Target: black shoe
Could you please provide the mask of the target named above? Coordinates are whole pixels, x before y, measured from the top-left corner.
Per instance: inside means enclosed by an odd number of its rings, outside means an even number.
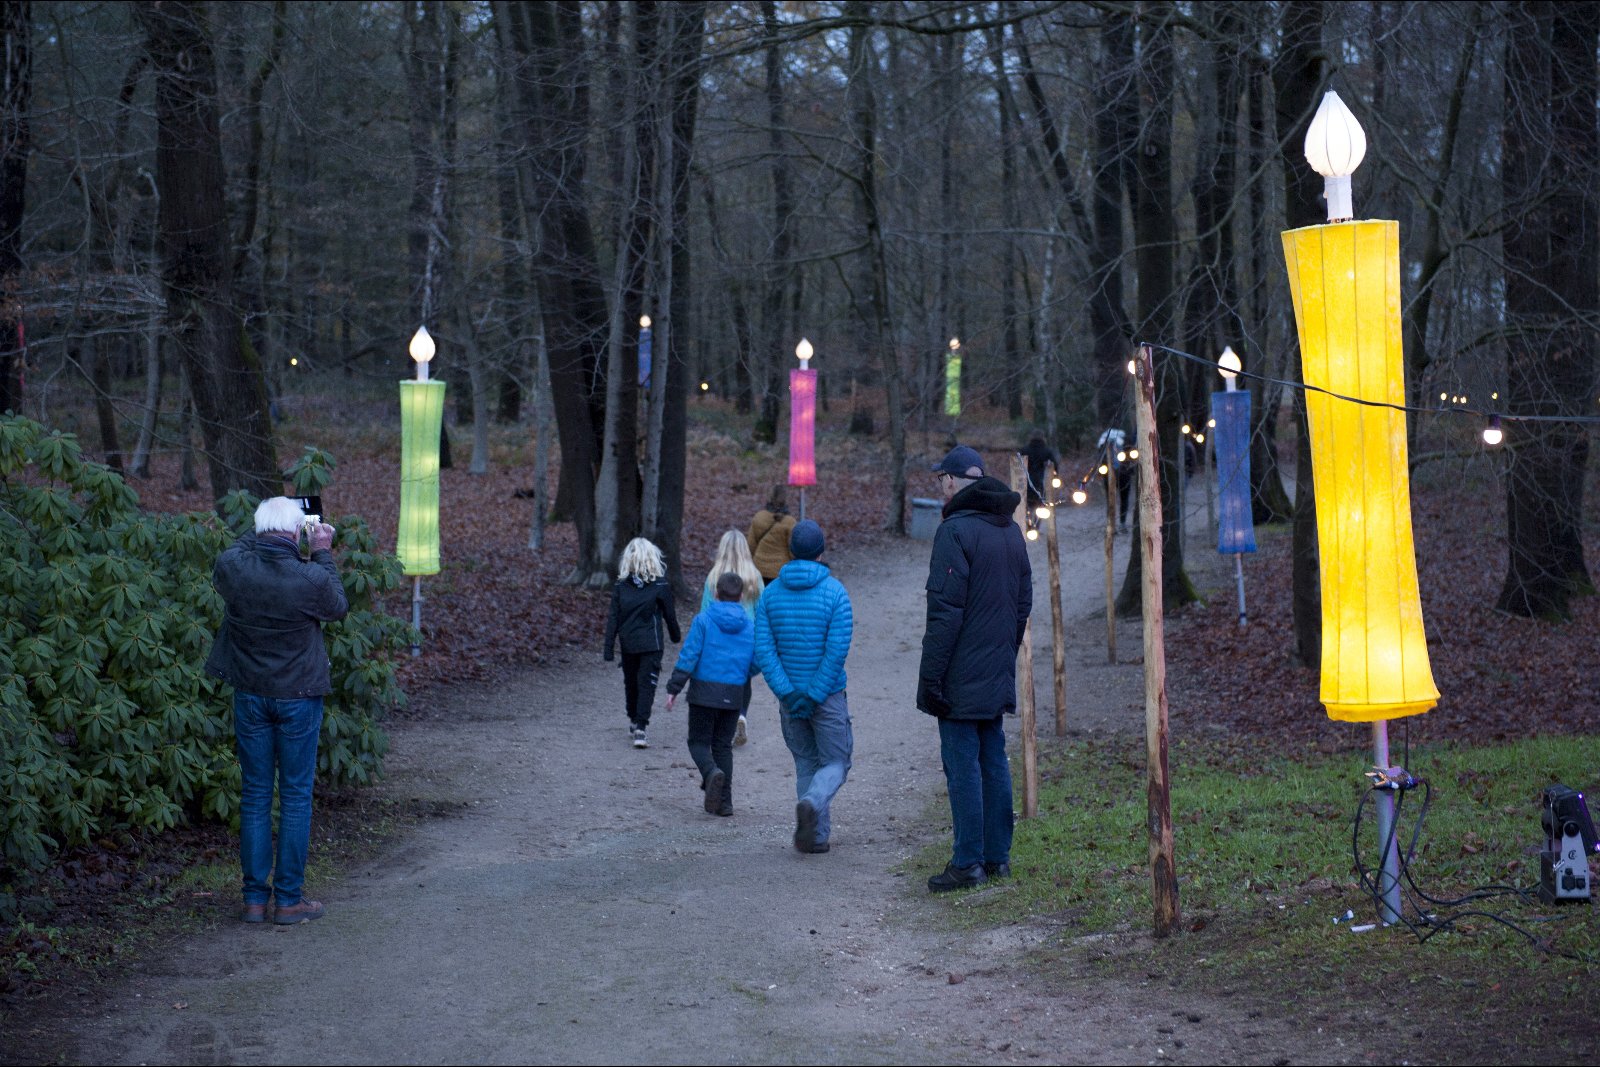
[[[808,851],[812,854],[824,854],[830,851],[830,844],[826,841],[819,841],[813,843]]]
[[[988,879],[993,880],[1010,878],[1012,872],[1008,862],[991,863],[986,861],[983,865],[985,873]]]
[[[723,801],[723,794],[726,777],[723,771],[719,768],[713,770],[706,779],[704,786],[704,810],[710,814],[716,814]]]
[[[732,816],[734,811],[730,800],[724,800],[717,808],[715,812],[716,815],[724,817]]]
[[[944,871],[928,879],[929,892],[937,893],[949,892],[984,885],[989,879],[982,864],[976,864],[967,868],[958,868],[949,863]]]
[[[793,841],[796,850],[805,853],[812,853],[817,851],[818,812],[813,804],[807,800],[800,800],[796,807],[796,825]]]

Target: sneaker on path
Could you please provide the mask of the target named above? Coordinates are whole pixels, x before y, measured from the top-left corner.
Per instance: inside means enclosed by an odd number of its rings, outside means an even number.
[[[640,749],[649,748],[645,728],[636,728],[633,737],[633,747]]]
[[[745,716],[741,715],[738,719],[734,742],[734,746],[744,746],[747,742],[747,725]]]

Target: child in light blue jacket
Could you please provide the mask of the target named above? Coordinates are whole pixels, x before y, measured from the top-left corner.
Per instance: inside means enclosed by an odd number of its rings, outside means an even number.
[[[679,693],[688,685],[688,749],[702,776],[705,812],[722,816],[731,816],[732,753],[734,736],[750,678],[754,675],[754,626],[739,602],[744,584],[738,573],[724,572],[716,582],[716,601],[694,618],[668,684],[668,710],[672,708]]]

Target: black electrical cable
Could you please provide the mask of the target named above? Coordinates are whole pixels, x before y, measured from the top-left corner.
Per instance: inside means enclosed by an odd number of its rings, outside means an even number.
[[[1515,886],[1490,885],[1478,887],[1460,897],[1451,899],[1433,897],[1419,887],[1410,869],[1431,802],[1431,786],[1426,779],[1419,779],[1413,788],[1423,788],[1424,796],[1406,851],[1399,856],[1401,889],[1415,918],[1407,916],[1404,904],[1396,919],[1422,943],[1439,933],[1455,929],[1462,920],[1476,918],[1492,921],[1514,932],[1542,951],[1583,963],[1600,962],[1585,954],[1557,950],[1505,915],[1476,908],[1441,916],[1424,911],[1422,902],[1441,908],[1452,908],[1496,897],[1513,895],[1530,904],[1538,903],[1536,897],[1526,889]],[[1352,853],[1362,887],[1371,898],[1380,917],[1386,910],[1381,879],[1363,863],[1360,845],[1361,826],[1367,801],[1388,788],[1375,785],[1362,793],[1354,814],[1352,832]],[[1394,818],[1378,855],[1385,856],[1398,844],[1398,830],[1407,789],[1393,790],[1395,797]],[[1409,740],[1407,736],[1407,754],[1409,758]]]
[[[1242,371],[1237,372],[1240,377],[1319,394],[1361,405],[1417,414],[1465,414],[1485,418],[1498,415],[1503,421],[1534,422],[1564,422],[1580,424],[1600,424],[1600,416],[1519,414],[1461,406],[1449,407],[1424,407],[1390,403],[1349,396],[1303,382],[1275,378]],[[1165,352],[1216,369],[1218,361],[1154,342],[1138,342],[1144,347]]]

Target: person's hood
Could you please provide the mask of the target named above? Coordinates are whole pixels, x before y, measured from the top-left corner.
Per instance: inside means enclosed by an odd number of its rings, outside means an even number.
[[[799,590],[812,588],[828,577],[830,572],[827,565],[814,560],[793,560],[782,567],[777,580],[788,589]]]
[[[959,491],[946,505],[942,517],[947,518],[961,512],[975,512],[996,525],[1003,525],[1012,521],[1015,511],[1022,497],[997,478],[986,476]]]
[[[722,631],[729,634],[738,634],[751,624],[750,619],[739,602],[713,601],[708,610],[711,621]]]

